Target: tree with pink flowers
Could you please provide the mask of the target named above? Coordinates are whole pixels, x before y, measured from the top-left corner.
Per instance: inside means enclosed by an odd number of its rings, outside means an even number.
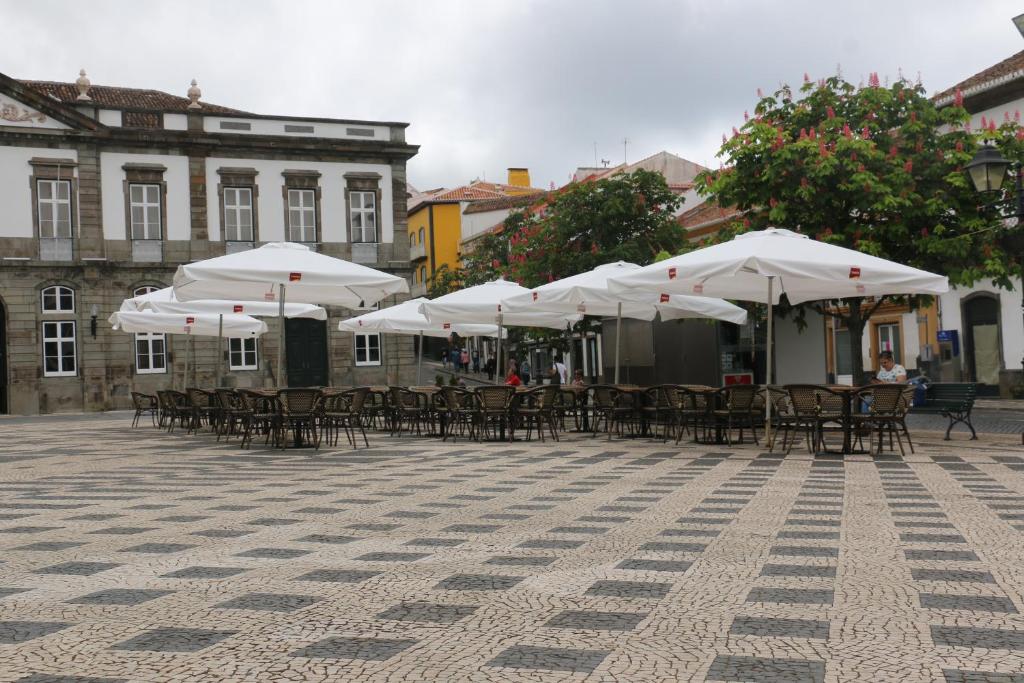
[[[697,190],[720,206],[739,209],[738,219],[719,238],[769,226],[785,227],[824,241],[949,276],[952,284],[969,285],[984,278],[1006,288],[1020,271],[1018,255],[1007,248],[1007,230],[998,210],[976,192],[964,171],[982,138],[992,138],[1008,158],[1024,159],[1019,123],[1009,118],[1000,126],[986,120],[983,132],[970,129],[970,117],[959,96],[951,105],[938,108],[921,86],[902,79],[883,85],[877,74],[871,74],[867,85],[855,86],[836,75],[816,82],[806,76],[799,90],[784,86],[770,95],[760,95],[752,116],[744,113],[744,122],[724,138],[719,154],[724,165],[718,170],[699,174]],[[855,378],[862,378],[862,335],[866,322],[889,298],[873,300],[854,298],[841,301],[842,309],[817,307],[841,319],[849,330]]]

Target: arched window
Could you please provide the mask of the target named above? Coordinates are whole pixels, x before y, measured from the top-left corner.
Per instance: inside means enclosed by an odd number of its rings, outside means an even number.
[[[74,290],[68,287],[59,285],[45,288],[41,293],[41,308],[43,313],[73,313],[75,309],[75,297]]]
[[[140,374],[157,374],[166,373],[167,367],[166,335],[162,333],[135,333],[135,342],[136,372]],[[136,288],[133,292],[133,296],[141,296],[158,290],[160,288],[153,286],[143,286]]]

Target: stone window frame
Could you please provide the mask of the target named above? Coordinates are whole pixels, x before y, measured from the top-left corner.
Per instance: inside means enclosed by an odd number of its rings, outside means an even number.
[[[170,354],[166,333],[146,332],[144,333],[134,333],[133,340],[134,374],[167,374],[170,361]],[[158,339],[162,341],[163,353],[163,367],[153,368],[152,360],[154,356],[153,342]],[[147,370],[140,368],[138,363],[139,353],[139,341],[146,342],[147,353],[145,354],[150,360],[150,366]],[[140,284],[132,289],[132,297],[158,290],[164,287],[151,284]]]
[[[121,167],[125,175],[122,183],[123,187],[126,239],[130,242],[141,241],[166,242],[168,238],[167,205],[167,183],[164,176],[168,168],[162,164],[140,163],[126,163]],[[133,236],[132,231],[130,190],[132,185],[157,185],[160,189],[159,195],[160,205],[161,235],[159,239],[144,239],[136,240]]]
[[[41,237],[39,214],[39,180],[60,180],[69,182],[71,233],[70,240],[77,241],[79,199],[79,183],[76,171],[79,163],[73,159],[60,158],[32,157],[28,162],[32,169],[32,173],[29,179],[30,185],[32,209],[33,236],[37,243],[41,239],[55,239]]]
[[[376,239],[372,242],[356,242],[363,244],[380,244],[382,235],[382,201],[381,174],[374,172],[351,172],[343,174],[346,184],[344,191],[345,205],[345,240],[352,244],[351,205],[350,192],[373,192],[375,196]]]
[[[40,349],[42,361],[42,372],[44,378],[78,377],[79,363],[77,337],[77,320],[57,319],[59,320],[43,320],[40,324]],[[51,341],[58,343],[58,351],[57,358],[60,369],[53,371],[46,370],[46,344]],[[68,339],[72,345],[73,351],[70,357],[73,359],[74,368],[70,370],[63,369],[63,361],[64,355],[61,347]],[[57,335],[49,337],[45,334],[48,326],[56,326]],[[63,336],[63,325],[71,325],[71,337]]]
[[[226,213],[224,201],[224,189],[250,189],[252,222],[252,240],[254,244],[259,242],[259,188],[256,177],[260,171],[254,168],[224,167],[216,169],[220,179],[217,186],[218,206],[220,221],[221,242],[236,241],[227,239],[226,230]]]
[[[230,371],[250,371],[259,370],[259,348],[258,337],[236,337],[228,339],[228,363]],[[253,355],[254,361],[251,365],[245,362],[245,356],[250,353]],[[235,364],[233,359],[235,354],[240,355],[242,361],[241,364]],[[252,343],[252,347],[251,351],[245,348],[250,339]],[[239,348],[236,352],[234,346],[237,341]]]
[[[314,194],[314,221],[315,239],[311,242],[302,242],[308,245],[319,245],[323,240],[323,233],[324,227],[322,219],[322,191],[320,183],[321,173],[317,171],[296,169],[285,169],[282,173],[284,181],[282,185],[284,240],[290,241],[290,221],[288,195],[289,190],[312,190]]]
[[[380,333],[374,332],[367,332],[353,334],[353,358],[355,366],[359,367],[372,366],[381,366],[383,358],[383,350],[382,341]],[[376,351],[377,349],[377,360],[371,360],[370,350],[371,346],[369,342],[369,337],[375,337],[377,340]],[[359,345],[360,338],[364,338],[364,352],[365,360],[359,361]]]
[[[45,283],[39,288],[40,304],[40,311],[42,315],[46,315],[75,314],[77,306],[77,293],[74,287],[67,284],[59,283]],[[45,309],[45,293],[52,289],[58,290],[55,294],[58,308],[49,310]],[[71,309],[59,308],[61,296],[60,289],[68,290],[71,295]]]

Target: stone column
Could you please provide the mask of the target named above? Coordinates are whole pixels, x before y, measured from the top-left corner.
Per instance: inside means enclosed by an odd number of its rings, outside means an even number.
[[[194,155],[188,156],[189,173],[190,229],[190,255],[193,260],[211,257],[211,251],[208,230],[206,159],[205,155]]]
[[[94,145],[82,145],[77,148],[78,166],[79,235],[78,244],[78,258],[102,258],[106,256],[106,252],[104,240],[101,193],[101,173],[99,148]]]

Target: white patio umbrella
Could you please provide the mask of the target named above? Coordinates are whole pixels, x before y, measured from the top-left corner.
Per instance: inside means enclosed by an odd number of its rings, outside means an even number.
[[[217,299],[277,302],[283,315],[286,298],[294,302],[362,308],[377,302],[389,295],[408,292],[408,283],[404,278],[361,265],[317,253],[304,245],[287,242],[275,242],[253,249],[180,266],[174,276],[173,285],[177,298],[184,302],[200,299]],[[282,323],[278,351],[278,386],[284,386],[284,327]]]
[[[185,334],[190,338],[194,336],[211,336],[234,337],[260,336],[269,330],[266,323],[247,315],[229,314],[231,315],[158,313],[153,311],[132,311],[122,310],[113,313],[108,319],[113,329],[131,333],[150,333]],[[190,357],[190,343],[186,341],[185,380],[187,382]]]
[[[776,227],[737,235],[733,240],[677,256],[610,279],[608,288],[613,292],[628,293],[646,291],[662,294],[689,294],[768,303],[766,385],[772,382],[772,340],[773,306],[784,292],[792,305],[814,300],[893,294],[918,294],[937,295],[948,291],[948,281],[945,277],[845,248],[810,239],[804,235]],[[771,401],[765,400],[766,436],[771,441]]]
[[[452,325],[469,323],[496,324],[499,328],[499,339],[497,365],[501,373],[503,326],[543,327],[562,329],[583,317],[578,313],[567,314],[536,311],[505,313],[502,302],[515,295],[529,293],[528,289],[513,282],[500,279],[456,291],[421,304],[419,310],[431,323]]]
[[[745,310],[721,299],[680,295],[665,295],[644,291],[611,293],[608,288],[608,279],[614,276],[638,270],[640,265],[619,261],[599,266],[592,270],[545,284],[526,293],[515,295],[505,300],[504,309],[509,313],[540,311],[556,313],[578,313],[601,316],[616,316],[614,382],[619,384],[620,362],[620,330],[623,317],[651,321],[660,313],[663,320],[686,318],[710,318],[741,324],[746,323],[747,315]]]
[[[349,332],[375,332],[387,334],[419,335],[419,350],[417,366],[417,383],[421,383],[423,336],[447,338],[453,332],[461,336],[498,336],[498,327],[494,324],[432,324],[419,310],[421,304],[429,300],[423,298],[416,298],[402,303],[338,322],[338,330]]]
[[[121,310],[129,311],[138,310],[150,310],[160,313],[189,314],[215,314],[219,316],[237,314],[256,316],[278,316],[281,312],[279,304],[265,301],[250,301],[209,299],[184,302],[179,301],[174,293],[173,287],[167,287],[127,299],[122,302]],[[285,318],[307,318],[319,320],[327,320],[327,313],[323,308],[310,304],[292,303],[285,304],[283,313]],[[217,334],[218,340],[216,374],[216,386],[220,385],[222,373],[223,355],[222,345],[225,335]]]

